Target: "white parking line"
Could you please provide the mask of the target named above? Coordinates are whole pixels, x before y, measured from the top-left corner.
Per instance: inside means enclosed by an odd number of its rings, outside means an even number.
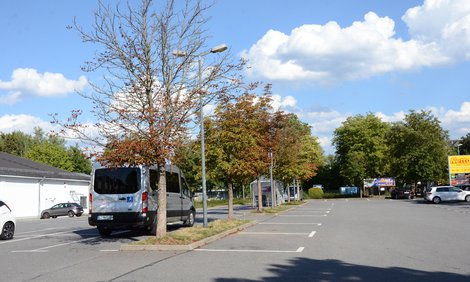
[[[272,223],[266,222],[257,223],[260,225],[315,225],[320,226],[323,224],[321,223]]]
[[[294,251],[280,250],[259,250],[239,249],[194,249],[194,251],[213,252],[237,252],[256,253],[301,253],[304,249],[304,247],[299,247],[298,249]]]
[[[311,232],[313,233],[294,233],[276,232],[255,232],[243,231],[245,232],[240,232],[237,234],[246,235],[303,235],[303,236],[307,235],[310,237],[311,234],[316,232],[314,231]]]
[[[93,237],[91,238],[90,238],[79,240],[69,242],[65,243],[58,244],[49,246],[36,249],[30,250],[23,250],[11,251],[12,253],[23,252],[48,252],[47,249],[63,246],[72,244],[76,243],[90,240],[95,238],[97,237]]]
[[[47,234],[38,235],[30,237],[28,237],[20,239],[15,239],[7,241],[1,242],[0,243],[1,244],[11,243],[15,243],[21,241],[29,240],[33,239],[38,238],[49,236],[58,235],[56,234],[70,233],[70,231],[62,231],[64,232],[59,232]]]
[[[327,214],[281,214],[277,216],[288,217],[310,217],[323,216],[327,216]]]
[[[87,241],[98,238],[99,236],[98,237],[97,235],[92,237],[79,240],[72,241],[64,243],[53,245],[31,250],[17,250],[11,251],[12,253],[37,252],[48,252],[47,249],[73,244],[81,242]],[[15,240],[13,241],[16,242],[31,239],[48,236],[60,234],[64,233],[68,233],[72,234],[74,233],[69,231],[65,231],[63,232],[59,232],[55,233],[36,236],[34,237]],[[113,233],[115,234],[119,234],[129,232],[127,231],[120,231],[118,232]]]
[[[312,231],[309,235],[308,237],[310,238],[314,238],[313,237],[316,233],[316,231]]]
[[[25,234],[36,233],[43,231],[58,229],[59,228],[46,228],[44,229],[31,231],[27,232],[15,233],[15,237],[17,237]]]
[[[297,209],[294,211],[303,211],[301,212],[305,211],[318,212],[332,211],[331,210],[331,208],[327,208],[329,209]]]

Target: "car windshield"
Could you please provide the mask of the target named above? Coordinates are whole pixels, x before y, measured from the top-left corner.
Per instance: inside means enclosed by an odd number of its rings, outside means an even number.
[[[106,168],[104,169],[99,169],[95,170],[94,183],[94,189],[96,193],[103,194],[130,194],[139,191],[140,187],[140,168]]]

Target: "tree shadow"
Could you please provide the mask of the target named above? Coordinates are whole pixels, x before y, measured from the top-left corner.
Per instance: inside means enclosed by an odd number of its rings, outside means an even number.
[[[452,207],[456,207],[466,209],[470,209],[470,203],[465,201],[444,201],[438,204],[435,204],[431,202],[427,201],[423,199],[419,199],[417,200],[411,201],[415,204],[425,205],[436,206]]]
[[[258,280],[243,279],[237,278],[219,278],[214,280],[218,282],[245,281],[273,281],[277,282],[294,281],[301,281],[324,282],[330,281],[334,282],[339,281],[351,281],[374,282],[379,281],[383,282],[388,281],[414,281],[437,281],[442,282],[465,281],[470,281],[470,276],[445,272],[431,272],[398,267],[383,268],[352,264],[337,260],[319,260],[303,258],[290,259],[290,264],[286,265],[275,264],[270,266],[268,270],[274,275],[269,277],[264,277]]]

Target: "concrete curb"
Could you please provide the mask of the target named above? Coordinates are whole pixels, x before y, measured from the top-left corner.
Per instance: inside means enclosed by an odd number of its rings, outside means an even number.
[[[215,241],[232,234],[236,233],[254,225],[258,222],[254,220],[254,221],[247,223],[236,228],[230,229],[223,232],[215,235],[193,243],[186,245],[141,245],[125,244],[120,246],[120,251],[189,251],[200,247]]]

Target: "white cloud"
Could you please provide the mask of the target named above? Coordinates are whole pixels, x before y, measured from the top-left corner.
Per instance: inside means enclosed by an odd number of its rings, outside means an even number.
[[[314,82],[325,84],[337,83],[346,80],[362,79],[390,72],[411,70],[426,67],[436,67],[470,58],[470,0],[426,0],[423,5],[409,9],[401,19],[408,25],[411,39],[406,41],[395,36],[395,22],[388,17],[381,17],[373,12],[366,13],[363,21],[357,21],[344,28],[334,21],[322,25],[306,24],[292,30],[289,35],[275,30],[270,30],[248,50],[244,50],[241,55],[249,61],[250,68],[247,74],[273,80]]]
[[[464,59],[470,59],[470,1],[466,0],[427,0],[420,6],[409,9],[402,18],[404,22],[408,25],[411,36],[423,42],[433,43],[434,42],[440,47],[442,52],[450,56],[455,60]]]
[[[378,117],[384,122],[390,122],[390,123],[394,122],[398,122],[404,120],[405,116],[407,113],[403,111],[401,111],[391,115],[387,115],[381,112],[374,113],[376,114],[374,115]]]
[[[459,110],[447,110],[443,108],[434,107],[430,107],[426,110],[430,110],[441,122],[442,127],[449,131],[450,139],[458,139],[466,134],[470,133],[470,102],[463,102]]]
[[[1,96],[0,97],[0,104],[13,105],[17,103],[20,100],[21,92],[15,91],[13,92],[9,92],[8,94]]]
[[[287,96],[283,98],[279,95],[272,95],[272,100],[271,105],[275,111],[279,110],[283,110],[288,111],[296,107],[297,101],[293,96]]]
[[[46,72],[42,74],[37,72],[37,70],[29,68],[18,68],[12,72],[11,81],[4,81],[0,80],[0,90],[7,90],[8,94],[0,96],[0,103],[5,104],[15,104],[25,94],[34,95],[44,97],[62,96],[77,90],[81,90],[87,85],[87,80],[83,75],[77,80],[71,80],[66,78],[63,74]]]
[[[46,133],[57,128],[49,122],[34,116],[23,114],[20,115],[5,115],[0,117],[0,132],[6,133],[10,133],[14,131],[20,131],[31,135],[34,131],[34,127],[38,127],[42,128]]]
[[[54,132],[57,133],[61,132],[62,127],[58,125],[34,116],[23,114],[18,115],[8,115],[0,116],[0,132],[5,133],[10,133],[14,131],[20,131],[27,134],[34,134],[34,128],[38,127],[42,129],[46,134]],[[87,147],[88,143],[78,139],[76,134],[67,129],[63,134],[61,133],[60,136],[64,137],[68,142],[72,146],[79,142],[81,147]],[[94,123],[88,122],[84,123],[85,131],[88,136],[95,137],[99,136],[98,130]]]
[[[306,122],[311,126],[313,135],[318,137],[320,143],[326,154],[334,154],[335,149],[332,145],[333,134],[335,129],[342,125],[342,124],[351,114],[324,109],[323,109],[297,113],[302,121]],[[467,134],[470,133],[470,102],[463,102],[458,110],[449,109],[434,107],[429,107],[425,109],[429,111],[441,121],[441,125],[443,129],[448,130],[451,139],[458,139]],[[409,112],[400,111],[389,115],[379,112],[375,113],[375,115],[385,122],[394,122],[403,121],[405,116]]]

